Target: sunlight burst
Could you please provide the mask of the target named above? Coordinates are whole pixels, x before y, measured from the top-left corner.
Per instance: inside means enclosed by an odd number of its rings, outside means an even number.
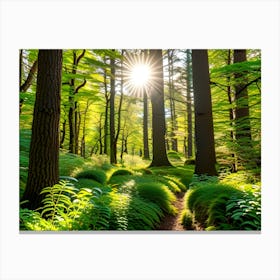
[[[132,67],[134,68],[131,69],[131,73],[130,77],[131,83],[135,85],[136,87],[140,87],[145,86],[145,84],[149,81],[150,77],[150,69],[148,65],[146,64],[138,64]]]
[[[136,97],[143,97],[145,94],[150,95],[151,85],[153,82],[153,68],[151,62],[148,57],[142,52],[137,54],[127,53],[125,58],[124,65],[125,70],[124,72],[125,90],[126,94],[135,96]]]

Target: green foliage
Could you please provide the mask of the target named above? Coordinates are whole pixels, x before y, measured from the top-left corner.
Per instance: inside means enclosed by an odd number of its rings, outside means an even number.
[[[199,176],[194,176],[191,188],[186,197],[186,209],[189,209],[192,213],[195,220],[198,223],[207,230],[260,230],[261,226],[261,201],[260,186],[241,183],[244,178],[236,175],[235,177],[228,175],[226,182],[229,183],[233,183],[231,185],[219,183],[217,177]],[[230,181],[234,178],[240,179],[236,181]]]
[[[59,174],[65,176],[73,176],[74,178],[75,172],[75,171],[80,169],[81,168],[85,165],[85,160],[81,157],[77,155],[69,153],[60,153],[59,160]]]
[[[123,161],[120,163],[127,168],[131,169],[135,169],[135,168],[139,169],[142,168],[146,168],[149,163],[150,162],[148,162],[140,157],[141,156],[125,154],[123,157]]]
[[[251,193],[244,193],[242,198],[234,196],[229,199],[226,206],[226,217],[228,217],[231,225],[231,229],[246,230],[261,230],[261,193],[259,187],[255,192]]]
[[[152,183],[147,183],[141,184],[137,186],[137,190],[140,197],[147,200],[152,202],[158,204],[163,211],[169,214],[176,214],[177,210],[172,204],[176,199],[174,194],[164,185],[161,183],[154,182]]]
[[[188,230],[192,230],[193,228],[193,216],[191,212],[187,209],[184,209],[181,214],[179,220],[180,218],[180,223],[182,224],[184,228]]]
[[[122,168],[123,169],[118,169],[112,173],[111,177],[115,176],[124,175],[132,175],[133,173],[131,170]]]
[[[43,189],[42,194],[46,196],[43,200],[43,205],[39,210],[41,211],[34,211],[22,208],[20,210],[20,229],[23,230],[100,230],[107,229],[109,225],[110,211],[109,207],[107,205],[109,204],[107,195],[97,188],[91,189],[82,189],[78,191],[73,185],[62,180],[60,183]]]
[[[112,213],[109,225],[109,229],[112,230],[127,230],[128,226],[128,218],[127,218],[130,200],[131,200],[131,196],[129,194],[125,194],[117,193],[114,189],[110,194],[111,201],[110,206]]]
[[[158,205],[149,201],[144,200],[136,195],[132,193],[118,193],[115,189],[110,195],[111,201],[110,206],[112,213],[110,221],[110,230],[150,230],[154,229],[159,225],[161,217],[163,216],[163,212]]]
[[[178,152],[174,151],[168,151],[168,153],[167,154],[169,159],[174,160],[181,160],[181,156]]]
[[[94,180],[103,185],[106,183],[107,179],[106,173],[103,170],[95,168],[96,169],[85,170],[80,172],[74,176],[78,179],[82,179],[81,178],[85,179],[89,179]]]
[[[163,213],[162,211],[158,205],[154,203],[148,202],[138,197],[134,197],[131,201],[129,205],[128,214],[128,230],[151,230],[156,228],[160,223],[162,216],[163,218]]]
[[[203,183],[199,183],[199,186],[194,187],[189,191],[187,199],[187,208],[190,209],[194,216],[195,220],[204,226],[208,225],[211,222],[215,221],[216,217],[225,216],[225,202],[226,197],[228,199],[232,196],[240,191],[230,186],[209,182]],[[212,217],[208,220],[209,216]]]
[[[104,185],[103,185],[95,180],[84,178],[79,178],[78,182],[74,185],[79,189],[83,188],[87,188],[92,189],[97,187],[98,188],[102,189],[102,190],[104,189]]]

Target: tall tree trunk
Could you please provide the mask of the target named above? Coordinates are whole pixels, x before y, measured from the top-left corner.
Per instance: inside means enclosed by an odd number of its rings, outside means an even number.
[[[123,61],[121,61],[121,74],[120,91],[120,98],[118,110],[117,127],[117,129],[115,137],[115,146],[116,146],[118,141],[121,128],[121,115],[123,100],[123,95],[124,97],[123,90],[123,83],[124,85],[123,76]],[[121,54],[123,57],[124,53],[124,50],[122,50]],[[117,150],[116,153],[117,154]],[[115,156],[117,157],[117,155]]]
[[[116,151],[115,132],[115,58],[112,57],[110,60],[111,71],[110,86],[110,160],[111,164],[116,164],[117,162],[116,155]]]
[[[106,101],[105,105],[105,109],[104,126],[104,154],[108,154],[108,117],[109,111],[110,99],[107,87],[107,76],[106,69],[104,69],[104,74],[103,74],[104,79],[105,101]],[[106,63],[106,58],[104,58],[104,63]]]
[[[191,56],[191,50],[187,50],[187,96],[187,122],[187,157],[189,158],[193,156],[193,134],[192,121],[193,123],[192,116],[192,99],[191,95],[192,83],[192,75]]]
[[[38,71],[36,95],[36,99],[34,109],[30,150],[28,176],[26,188],[22,201],[28,200],[26,206],[30,209],[35,209],[42,205],[41,203],[43,196],[40,194],[43,188],[51,186],[59,182],[59,132],[60,110],[60,99],[62,60],[62,50],[39,50],[38,61]]]
[[[166,133],[165,123],[164,95],[163,69],[162,50],[150,50],[151,57],[154,67],[154,79],[152,87],[151,97],[152,107],[152,128],[153,150],[153,157],[152,162],[150,166],[169,166],[171,165],[168,159],[166,151],[165,138],[165,131]]]
[[[230,125],[231,129],[230,132],[230,136],[232,143],[235,141],[235,137],[233,129],[234,117],[234,111],[232,107],[233,99],[231,91],[231,87],[230,84],[231,80],[231,76],[229,75],[227,78],[227,84],[228,82],[227,91],[228,100],[230,105],[229,112]],[[233,161],[232,164],[232,172],[236,172],[237,170],[237,166],[236,157],[234,153],[232,153],[231,156]],[[227,65],[231,65],[232,58],[231,55],[231,51],[229,48],[227,58]]]
[[[192,50],[192,57],[193,79],[194,94],[195,116],[195,126],[196,152],[196,159],[195,174],[206,174],[212,176],[217,174],[215,166],[216,160],[214,138],[211,95],[210,88],[209,67],[207,50]]]
[[[81,59],[84,57],[86,50],[83,50],[81,54],[77,57],[77,51],[73,49],[73,60],[72,71],[73,77],[70,81],[69,83],[70,87],[69,94],[69,104],[70,104],[68,116],[69,128],[69,152],[72,153],[78,153],[78,145],[77,141],[78,137],[77,126],[77,117],[76,113],[77,107],[77,102],[75,102],[75,96],[81,88],[85,86],[86,82],[86,80],[76,87],[76,83],[74,75],[78,72],[77,71],[78,65]]]
[[[177,152],[178,150],[178,145],[175,131],[177,130],[176,115],[175,100],[174,90],[175,92],[174,86],[174,82],[173,78],[174,74],[174,63],[173,58],[174,54],[174,50],[168,50],[168,71],[169,87],[168,85],[169,91],[169,102],[170,106],[171,124],[171,131],[170,135],[171,143],[171,149]]]
[[[235,112],[235,127],[236,125],[235,133],[237,144],[237,153],[238,163],[242,164],[247,163],[251,160],[250,157],[253,157],[252,152],[251,131],[250,118],[247,85],[246,87],[247,82],[246,73],[235,73],[234,77],[235,81],[235,101],[236,105]],[[246,62],[246,49],[241,49],[239,50],[234,50],[234,63]]]
[[[144,92],[143,101],[143,137],[144,154],[143,158],[146,159],[150,159],[149,150],[148,133],[148,100],[146,92]]]

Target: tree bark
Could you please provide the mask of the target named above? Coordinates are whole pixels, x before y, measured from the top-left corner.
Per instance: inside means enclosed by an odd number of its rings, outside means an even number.
[[[239,73],[235,73],[234,78],[238,81],[235,85],[235,95],[236,107],[235,111],[236,131],[236,138],[238,139],[243,138],[247,138],[250,142],[251,138],[251,132],[249,115],[248,93],[247,88],[246,86],[247,82],[246,75],[244,78],[244,75]],[[245,62],[246,60],[246,50],[234,50],[234,63]],[[243,77],[242,81],[239,79]]]
[[[166,129],[165,120],[164,97],[163,67],[162,50],[150,50],[150,53],[153,64],[154,70],[154,78],[153,82],[151,95],[152,111],[152,128],[153,150],[153,157],[152,162],[150,166],[169,166],[171,165],[168,159],[166,151],[165,138]]]
[[[60,93],[61,85],[62,57],[62,50],[39,50],[38,61],[38,71],[36,95],[36,99],[34,109],[30,150],[28,176],[26,188],[23,197],[23,201],[28,200],[26,206],[30,209],[35,209],[39,207],[43,198],[41,194],[42,189],[51,186],[59,182],[59,132],[60,110],[60,101],[61,97]]]
[[[212,176],[217,175],[215,166],[216,160],[214,138],[213,120],[212,113],[212,107],[210,87],[209,68],[207,50],[192,50],[193,79],[194,94],[195,116],[195,129],[196,151],[196,159],[195,174],[206,174]]]
[[[236,106],[235,111],[235,134],[237,145],[237,166],[246,163],[250,162],[253,155],[252,143],[250,118],[248,97],[246,73],[234,73],[235,85],[235,102]],[[234,50],[234,63],[247,62],[246,55],[246,49],[241,49],[239,50]]]

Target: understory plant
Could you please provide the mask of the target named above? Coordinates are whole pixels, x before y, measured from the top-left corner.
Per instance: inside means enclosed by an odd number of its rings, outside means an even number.
[[[60,183],[50,187],[44,188],[41,194],[45,195],[42,204],[44,205],[35,211],[24,209],[22,205],[20,212],[20,230],[79,230],[102,229],[107,228],[110,214],[110,209],[103,200],[106,200],[106,194],[103,194],[102,190],[98,188],[89,189],[83,188],[78,191],[73,184],[66,181],[61,181]]]
[[[261,197],[260,186],[246,184],[246,186],[238,184],[234,181],[232,185],[221,183],[219,182],[217,177],[204,176],[194,176],[190,189],[186,197],[186,210],[189,210],[193,216],[193,223],[198,223],[203,228],[207,230],[261,230]]]

